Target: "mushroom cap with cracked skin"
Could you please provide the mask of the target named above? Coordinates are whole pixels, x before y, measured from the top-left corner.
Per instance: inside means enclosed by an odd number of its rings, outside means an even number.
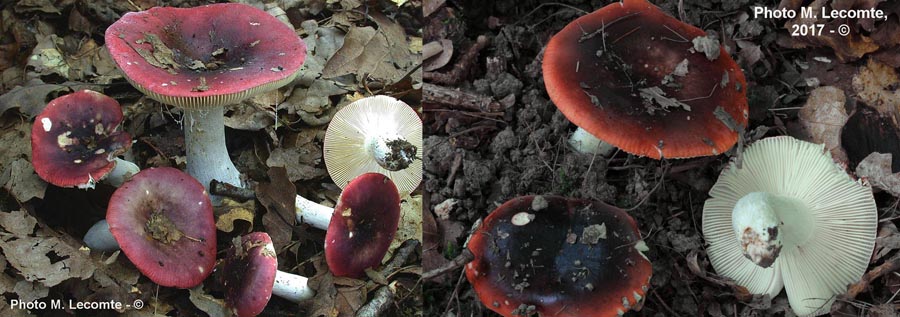
[[[848,284],[858,281],[867,269],[875,241],[878,219],[875,201],[870,187],[854,180],[832,160],[831,154],[823,145],[802,141],[786,136],[764,138],[750,145],[743,153],[740,167],[733,161],[723,170],[703,207],[702,226],[703,234],[708,243],[707,254],[716,273],[733,280],[753,294],[766,294],[774,298],[784,287],[794,313],[800,316],[811,316],[827,313],[837,295],[846,292]],[[784,241],[770,267],[764,268],[745,256],[741,238],[734,228],[738,222],[750,223],[733,218],[735,207],[743,200],[760,193],[779,199],[793,201],[796,207],[775,209],[781,223],[776,233]]]
[[[376,173],[366,173],[355,178],[344,189],[336,206],[326,233],[325,248],[325,257],[330,270],[334,275],[357,278],[365,276],[365,269],[377,267],[382,261],[399,226],[400,210],[400,198],[396,186],[387,176]]]
[[[745,79],[741,69],[720,46],[718,57],[711,62],[704,53],[694,50],[692,40],[706,35],[703,31],[669,16],[645,0],[626,0],[613,3],[573,21],[553,37],[547,45],[543,59],[543,73],[546,89],[553,102],[570,121],[596,137],[629,153],[654,158],[684,158],[722,154],[737,142],[739,126],[746,126],[748,115]],[[687,61],[686,70],[677,66]],[[734,121],[731,128],[722,121]]]
[[[259,315],[270,300],[277,270],[277,258],[273,244],[268,234],[263,232],[254,232],[237,239],[238,243],[228,250],[220,277],[225,290],[225,299],[226,303],[238,317],[249,317]]]
[[[95,182],[105,177],[115,166],[115,157],[131,147],[131,137],[127,132],[117,131],[123,120],[123,113],[121,107],[114,99],[95,91],[83,90],[59,97],[51,101],[35,119],[31,132],[32,160],[36,173],[47,182],[60,187],[69,187],[92,188]]]
[[[400,135],[412,146],[413,154],[419,156],[422,150],[422,122],[415,110],[405,103],[392,97],[380,95],[360,99],[340,109],[333,117],[326,131],[323,148],[324,152],[323,156],[330,176],[339,187],[344,188],[348,182],[359,175],[370,172],[380,173],[386,175],[397,184],[398,189],[405,193],[412,192],[422,180],[422,159],[416,158],[405,168],[397,170],[389,170],[379,165],[366,148],[367,137],[383,135]]]
[[[554,196],[522,196],[508,201],[493,211],[473,234],[467,246],[474,256],[474,260],[466,265],[466,275],[481,300],[489,309],[507,317],[536,312],[542,316],[567,317],[618,316],[640,305],[646,294],[652,272],[651,264],[641,251],[647,250],[634,220],[624,210],[599,202]]]
[[[125,254],[140,272],[159,285],[180,288],[188,288],[198,285],[212,272],[216,254],[216,230],[210,198],[202,185],[189,175],[174,168],[161,167],[144,170],[136,174],[115,191],[110,200],[107,211],[108,228]]]
[[[265,12],[249,5],[234,3],[222,3],[189,8],[156,7],[145,11],[127,13],[107,29],[105,35],[106,44],[111,56],[133,86],[145,94],[163,103],[194,110],[237,103],[256,94],[275,89],[290,83],[299,73],[306,56],[306,46],[292,28]]]

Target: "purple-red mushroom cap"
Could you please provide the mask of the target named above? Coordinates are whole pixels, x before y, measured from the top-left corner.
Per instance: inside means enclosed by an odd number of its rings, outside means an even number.
[[[107,211],[108,228],[125,254],[140,272],[159,285],[170,287],[189,288],[200,284],[211,272],[215,263],[216,249],[216,230],[210,198],[202,185],[189,175],[174,168],[163,167],[144,170],[138,173],[116,190],[110,199]]]
[[[105,177],[115,166],[115,157],[131,147],[131,138],[129,134],[118,130],[123,118],[123,113],[118,103],[113,99],[95,91],[83,90],[60,97],[51,101],[35,119],[31,132],[32,154],[32,163],[37,174],[47,182],[60,187],[69,187],[92,188],[95,182]]]
[[[224,263],[221,278],[225,291],[225,299],[226,303],[238,317],[255,316],[259,315],[270,300],[277,270],[277,259],[275,250],[269,235],[263,232],[255,232],[242,236],[229,251]]]
[[[291,82],[299,73],[306,56],[306,46],[293,29],[269,14],[249,5],[234,3],[223,3],[190,8],[157,7],[144,11],[127,13],[106,30],[105,39],[109,52],[130,83],[143,93],[163,103],[190,109],[197,109],[234,104],[259,93],[279,88]]]
[[[523,196],[508,201],[493,211],[473,234],[468,245],[475,259],[466,266],[467,278],[486,307],[505,317],[529,315],[533,313],[549,317],[581,317],[620,316],[635,307],[639,307],[647,292],[652,271],[651,264],[642,252],[647,250],[634,219],[621,209],[600,202],[554,196]]]
[[[366,173],[355,178],[345,187],[335,208],[326,234],[325,251],[326,260],[330,270],[336,276],[359,278],[365,276],[365,269],[377,267],[382,261],[399,226],[400,210],[400,198],[397,188],[387,176],[377,173]]]

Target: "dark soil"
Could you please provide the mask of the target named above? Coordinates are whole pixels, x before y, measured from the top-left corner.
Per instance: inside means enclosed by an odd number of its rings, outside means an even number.
[[[434,73],[449,73],[455,64],[468,66],[457,82],[426,73],[437,86],[457,89],[501,105],[498,111],[478,111],[444,99],[430,100],[426,96],[425,206],[437,224],[430,229],[426,220],[426,247],[424,263],[426,272],[459,254],[471,225],[503,202],[521,195],[557,195],[602,201],[627,210],[636,219],[650,250],[647,254],[653,264],[653,278],[642,310],[628,315],[665,316],[746,316],[793,315],[783,292],[773,300],[740,296],[730,287],[699,277],[714,272],[706,259],[700,224],[703,205],[721,170],[735,154],[734,149],[720,156],[662,161],[632,156],[619,150],[610,159],[575,152],[565,143],[575,128],[549,100],[541,76],[541,53],[551,36],[575,18],[606,5],[609,1],[568,0],[552,2],[526,0],[470,1],[447,1],[444,7],[427,17],[425,42],[446,38],[454,41],[454,60]],[[803,68],[816,56],[835,56],[829,49],[803,50],[784,48],[775,41],[785,33],[784,20],[746,19],[746,13],[751,12],[749,1],[684,1],[680,11],[678,5],[682,1],[653,1],[668,13],[719,37],[741,65],[747,78],[750,107],[750,127],[743,137],[747,143],[765,136],[788,134],[803,137],[803,131],[796,132],[797,112],[780,108],[801,107],[811,89],[801,78],[813,77]],[[429,316],[492,316],[457,269],[425,286],[425,314]],[[896,288],[897,278],[874,281],[870,292],[857,297],[857,308],[845,308],[848,314],[858,314],[872,306],[887,303]],[[897,214],[896,198],[881,192],[875,195],[883,220]],[[460,58],[479,36],[486,36],[491,43],[470,61]],[[762,57],[757,58],[737,47],[736,40],[759,46]],[[818,76],[835,86],[848,85],[848,76]],[[840,64],[828,73],[850,67]]]

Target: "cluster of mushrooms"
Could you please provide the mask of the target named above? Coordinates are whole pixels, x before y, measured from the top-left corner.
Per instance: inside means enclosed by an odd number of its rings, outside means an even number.
[[[687,158],[722,154],[732,148],[749,122],[745,78],[739,66],[718,43],[711,47],[704,31],[673,18],[645,0],[623,0],[576,19],[550,39],[543,56],[543,77],[549,96],[561,112],[579,127],[570,140],[573,149],[607,157],[616,147],[631,154],[655,158]],[[836,296],[843,293],[865,273],[874,246],[877,223],[876,207],[871,188],[846,173],[823,146],[780,135],[760,140],[749,146],[723,170],[703,208],[702,227],[708,256],[715,271],[753,294],[775,296],[785,288],[792,311],[800,317],[827,314]],[[485,306],[504,316],[619,316],[641,305],[649,286],[652,265],[642,252],[648,250],[634,221],[624,210],[600,202],[547,196],[527,196],[512,199],[494,210],[473,232],[467,246],[472,261],[466,265],[466,275]]]
[[[242,186],[241,176],[229,157],[224,137],[224,107],[291,83],[300,71],[306,55],[306,46],[293,29],[267,13],[245,4],[217,4],[185,9],[160,7],[126,14],[106,30],[106,48],[133,87],[154,99],[182,109],[188,173],[169,167],[139,169],[138,165],[118,157],[130,149],[132,137],[119,129],[124,115],[117,101],[98,92],[86,90],[65,95],[50,102],[36,118],[32,130],[33,165],[39,177],[59,187],[93,188],[100,180],[118,188],[108,202],[106,218],[93,226],[83,240],[94,251],[121,250],[143,275],[163,287],[190,288],[202,283],[216,268],[217,240],[213,208],[221,199],[208,194],[211,180]],[[422,143],[420,118],[411,107],[389,96],[376,96],[357,100],[336,113],[326,133],[324,150],[327,169],[342,192],[336,206],[330,209],[297,195],[296,206],[298,220],[326,230],[325,258],[333,275],[357,278],[365,277],[365,270],[379,266],[399,226],[401,193],[408,194],[421,183],[421,162],[416,155]],[[296,302],[315,296],[305,277],[277,270],[276,249],[266,232],[255,232],[235,238],[217,274],[225,291],[225,301],[237,316],[255,316],[263,310],[272,294]]]

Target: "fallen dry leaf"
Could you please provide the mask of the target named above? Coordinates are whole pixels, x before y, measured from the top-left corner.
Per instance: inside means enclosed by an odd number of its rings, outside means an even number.
[[[292,228],[296,222],[295,207],[296,189],[292,182],[288,179],[286,169],[282,167],[271,167],[267,173],[269,177],[269,182],[261,182],[256,188],[256,196],[260,203],[267,211],[262,218],[262,223],[271,238],[276,250],[280,250],[285,247],[290,243],[292,234]]]
[[[900,117],[900,91],[896,91],[896,87],[900,82],[897,71],[889,66],[874,60],[870,59],[865,66],[860,67],[858,74],[854,76],[852,81],[853,87],[857,94],[859,99],[869,106],[874,108],[883,115],[890,116],[896,123]]]
[[[233,315],[231,311],[226,307],[224,301],[207,294],[203,289],[203,285],[201,284],[189,290],[189,300],[200,310],[207,313],[211,317],[227,317]]]
[[[0,96],[0,115],[6,111],[13,108],[17,108],[21,114],[25,114],[28,118],[32,118],[41,112],[46,105],[50,98],[55,98],[51,93],[67,90],[68,88],[64,86],[55,84],[46,84],[38,78],[33,78],[22,86],[18,86],[6,93]]]
[[[51,287],[71,278],[85,279],[93,275],[95,267],[89,256],[89,250],[74,246],[59,238],[56,232],[42,228],[32,234],[32,230],[37,222],[32,216],[22,210],[0,214],[0,225],[9,234],[4,236],[0,242],[0,246],[10,265],[19,271],[26,280],[39,282],[45,286]]]
[[[888,153],[884,154],[875,152],[869,155],[859,163],[856,170],[856,174],[860,177],[864,177],[868,179],[869,183],[874,187],[881,189],[900,199],[900,172],[896,173],[892,173],[891,164],[892,166],[892,154]]]
[[[842,162],[847,162],[848,158],[846,153],[841,146],[841,130],[849,117],[845,108],[846,98],[844,92],[836,87],[828,86],[817,88],[811,92],[806,103],[799,112],[798,115],[801,123],[810,135],[811,142],[824,145],[831,153],[833,158]]]
[[[239,225],[243,228],[249,230],[253,228],[253,222],[255,211],[255,202],[251,200],[241,203],[228,198],[223,198],[221,206],[217,206],[214,208],[216,216],[216,226],[218,230],[225,232],[232,232],[238,224],[238,220],[245,222],[250,225]]]
[[[32,164],[25,159],[21,158],[14,161],[4,168],[0,173],[0,184],[7,190],[20,202],[25,202],[33,198],[43,198],[48,184],[37,175],[34,171]]]
[[[394,251],[405,241],[411,239],[422,241],[422,195],[405,196],[401,202],[401,216],[398,229],[382,262],[388,262],[393,256]]]
[[[326,64],[323,73],[323,77],[332,78],[349,74],[355,74],[358,82],[362,82],[367,77],[389,85],[400,81],[416,62],[408,48],[409,46],[405,33],[400,25],[386,18],[382,13],[375,11],[368,14],[376,23],[379,28],[367,27],[351,27],[344,40],[344,44]]]

